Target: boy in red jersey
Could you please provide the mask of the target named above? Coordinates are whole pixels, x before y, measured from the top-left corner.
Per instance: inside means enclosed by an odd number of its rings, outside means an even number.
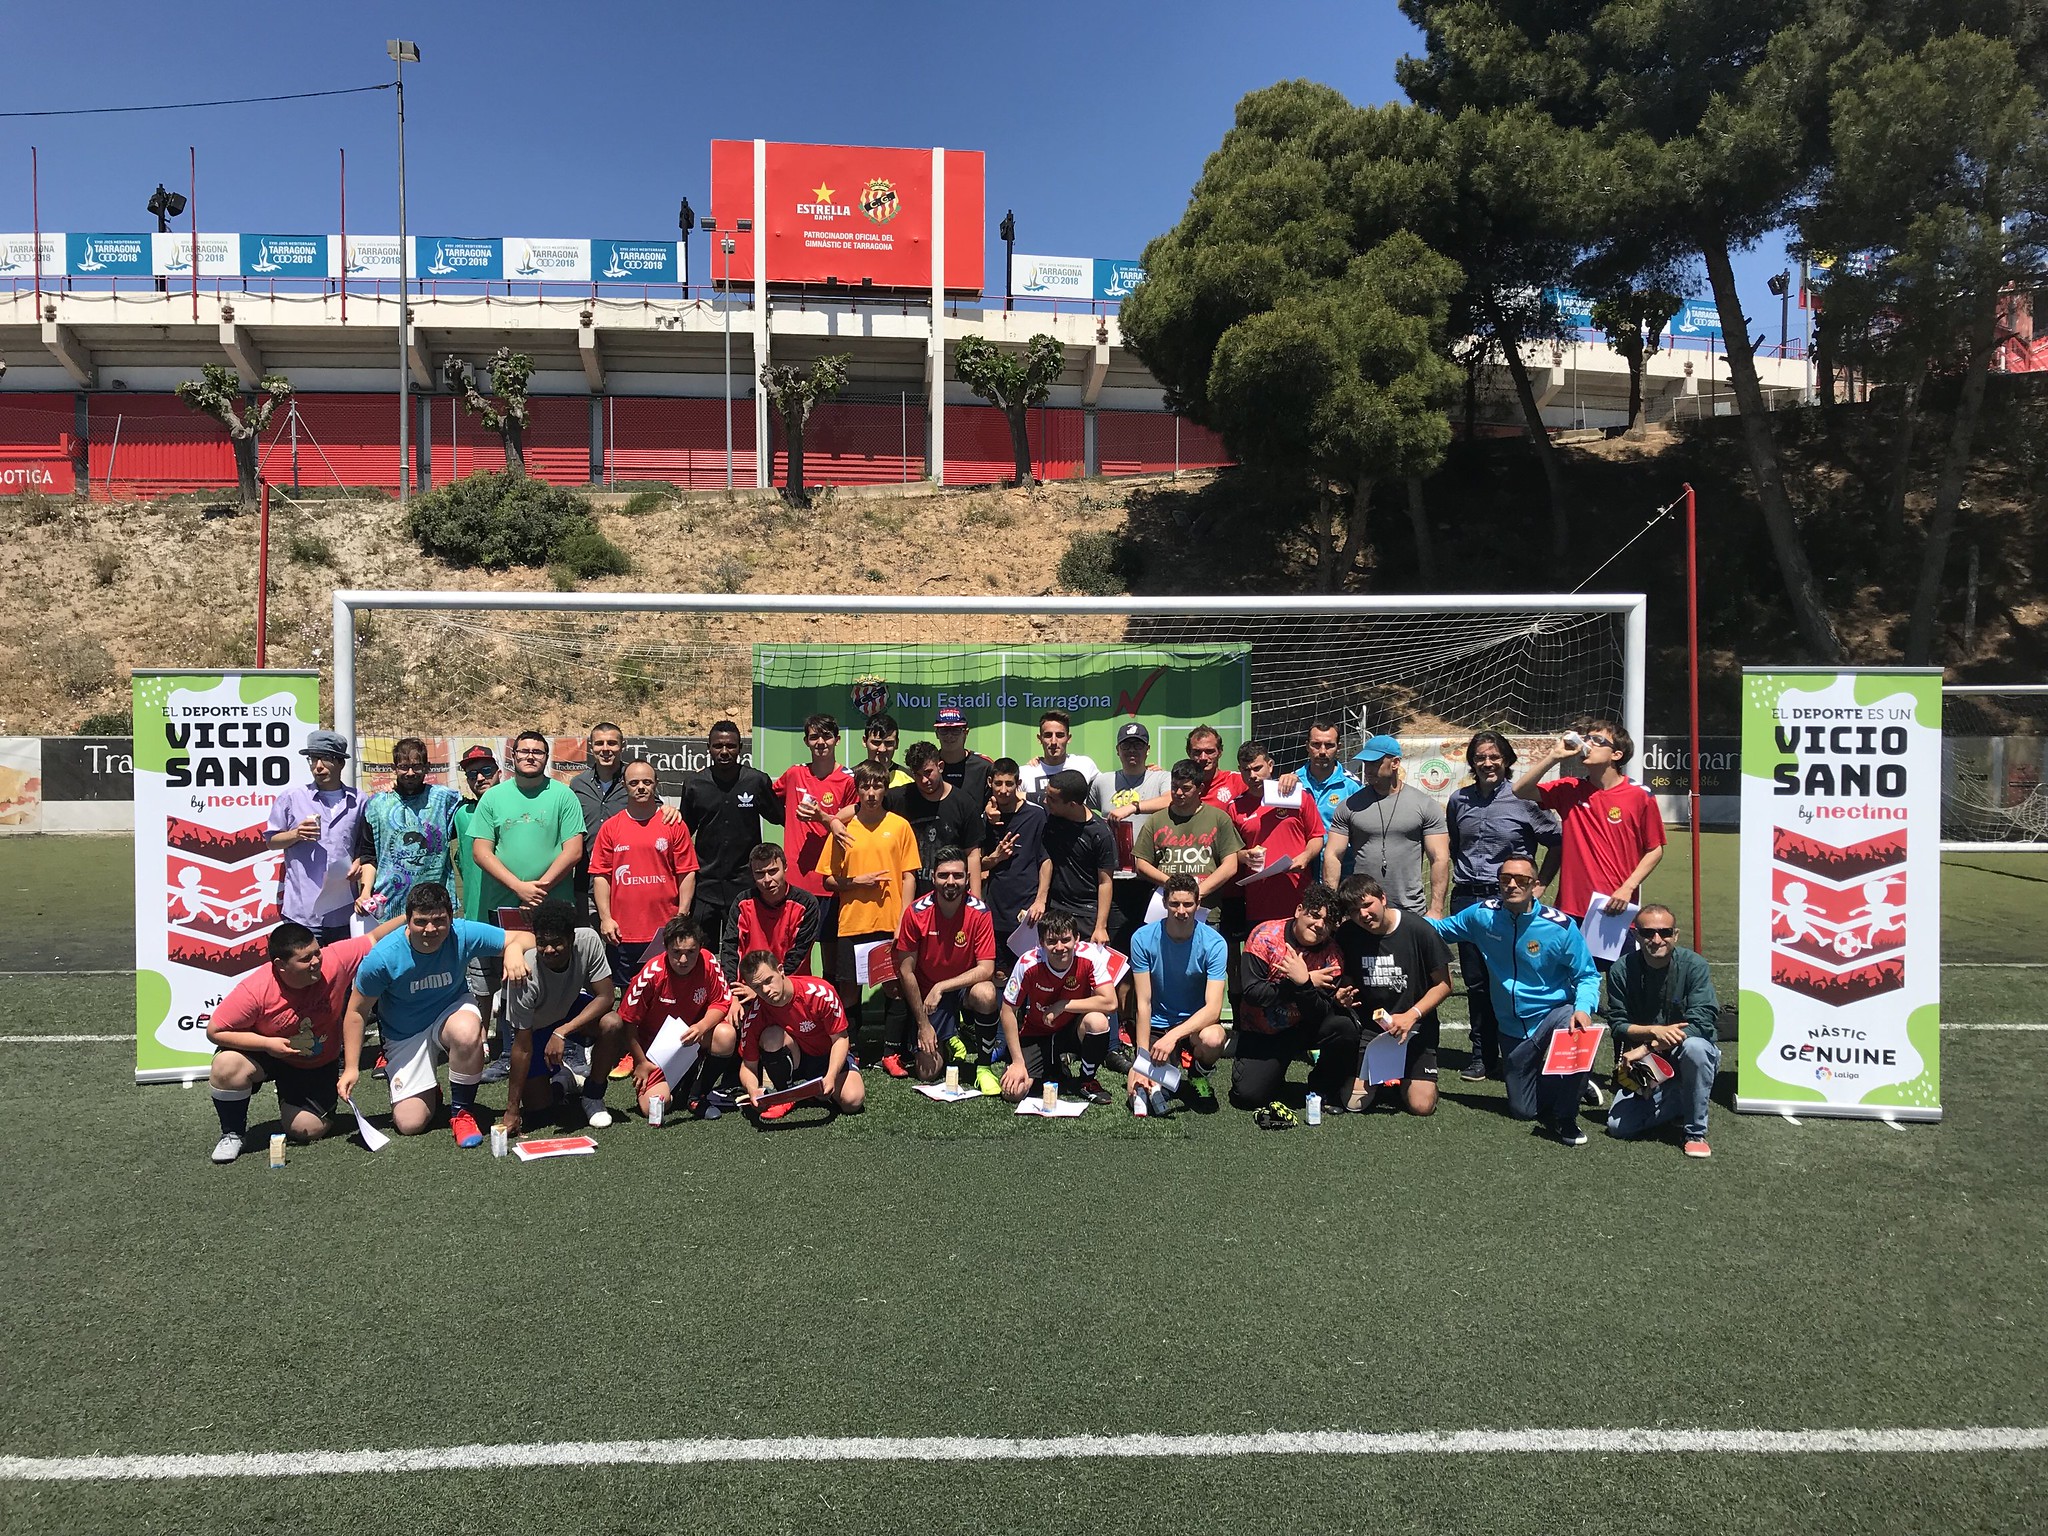
[[[739,958],[755,949],[766,949],[779,956],[786,973],[812,974],[812,950],[820,931],[821,909],[830,910],[831,903],[795,886],[782,846],[763,842],[749,853],[751,890],[728,909],[724,930],[718,941],[718,964],[727,975],[737,975]]]
[[[643,758],[627,763],[623,771],[625,806],[598,826],[588,868],[599,936],[606,944],[615,977],[623,981],[631,977],[648,957],[664,924],[678,913],[691,911],[699,865],[691,833],[679,816],[664,821],[653,764]]]
[[[837,936],[836,912],[819,870],[823,842],[831,835],[830,818],[847,816],[856,802],[856,791],[852,774],[836,760],[842,731],[832,714],[813,714],[804,722],[804,740],[811,757],[808,763],[793,764],[774,780],[773,787],[785,804],[784,839],[788,883],[818,899],[823,927],[815,936],[829,962],[834,954]]]
[[[1308,1086],[1321,1094],[1328,1109],[1342,1111],[1357,1065],[1361,1024],[1345,1003],[1343,955],[1334,936],[1340,916],[1338,894],[1319,882],[1306,886],[1290,919],[1264,921],[1253,928],[1242,953],[1244,1010],[1238,1015],[1236,1059],[1229,1096],[1233,1106],[1253,1111],[1280,1102],[1290,1061],[1299,1056],[1313,1060]]]
[[[1562,826],[1562,858],[1554,907],[1581,922],[1595,893],[1606,893],[1605,911],[1616,914],[1641,898],[1641,887],[1662,858],[1667,840],[1655,796],[1621,770],[1633,755],[1633,737],[1619,722],[1595,718],[1583,724],[1577,749],[1563,738],[1528,769],[1514,787],[1517,795],[1559,815]],[[1544,774],[1577,752],[1584,768],[1580,776],[1541,783]]]
[[[1048,911],[1039,926],[1041,948],[1024,957],[1012,974],[1003,994],[1001,1025],[1009,1057],[999,1083],[1004,1099],[1018,1103],[1047,1079],[1072,1075],[1069,1059],[1078,1058],[1080,1090],[1091,1104],[1108,1104],[1111,1098],[1096,1076],[1111,1042],[1111,1021],[1116,1009],[1115,987],[1098,960],[1079,952],[1076,925],[1070,913]]]
[[[737,1031],[729,1019],[735,1002],[722,971],[704,950],[702,933],[694,918],[686,912],[671,918],[661,931],[661,952],[650,958],[628,984],[618,1013],[628,1027],[627,1044],[636,1095],[643,1116],[654,1098],[674,1099],[676,1088],[646,1053],[671,1016],[684,1022],[683,1043],[698,1045],[707,1064],[698,1071],[697,1111],[704,1113],[706,1097],[737,1052]]]
[[[847,1018],[836,988],[818,977],[786,975],[774,953],[757,949],[743,956],[734,995],[746,1011],[739,1046],[739,1070],[742,1089],[755,1102],[770,1091],[771,1079],[779,1079],[784,1086],[817,1078],[824,1081],[824,1102],[840,1113],[858,1113],[864,1106],[864,1084],[857,1071],[850,1070],[850,1043]],[[778,1120],[790,1107],[784,1104],[757,1111],[760,1120]]]
[[[894,943],[895,968],[914,1024],[914,1064],[916,1076],[928,1082],[940,1077],[943,1059],[963,1067],[978,1059],[986,1065],[995,1037],[1000,1004],[994,983],[996,944],[992,917],[984,902],[967,894],[969,871],[964,850],[948,844],[933,853],[934,891],[917,899],[902,918]],[[962,1028],[963,1014],[974,1024],[971,1044]]]
[[[1241,874],[1233,894],[1242,900],[1247,930],[1267,922],[1287,920],[1295,913],[1300,895],[1312,881],[1311,872],[1319,867],[1326,831],[1316,800],[1297,783],[1291,792],[1295,803],[1267,803],[1267,786],[1274,778],[1274,761],[1268,749],[1254,741],[1240,749],[1239,762],[1244,791],[1235,797],[1229,811],[1246,846],[1240,861]],[[1289,871],[1246,885],[1246,879],[1284,861]],[[1290,793],[1276,783],[1273,788],[1284,802]]]
[[[1200,799],[1227,811],[1236,797],[1244,791],[1243,779],[1235,772],[1219,769],[1223,743],[1220,734],[1212,727],[1205,724],[1192,729],[1186,738],[1187,760],[1192,761],[1202,776]]]

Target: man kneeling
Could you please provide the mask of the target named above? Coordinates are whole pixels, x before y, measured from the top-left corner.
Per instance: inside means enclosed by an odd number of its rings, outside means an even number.
[[[1720,1061],[1717,1033],[1719,1006],[1706,961],[1695,952],[1676,943],[1675,917],[1668,908],[1653,904],[1640,909],[1634,925],[1639,944],[1610,969],[1607,977],[1608,1017],[1613,1036],[1617,1081],[1636,1085],[1616,1098],[1608,1113],[1607,1134],[1632,1140],[1673,1121],[1682,1121],[1685,1155],[1698,1159],[1712,1156],[1706,1132],[1711,1092]]]
[[[740,960],[741,985],[733,993],[747,1009],[739,1046],[741,1086],[754,1104],[773,1089],[822,1078],[824,1103],[840,1113],[858,1113],[864,1106],[864,1084],[859,1074],[849,1069],[850,1040],[847,1017],[835,986],[819,977],[786,975],[774,953],[757,948]],[[756,1110],[762,1121],[778,1120],[793,1106],[784,1104]]]
[[[1397,1094],[1407,1113],[1426,1117],[1436,1109],[1440,1026],[1437,1009],[1450,995],[1450,949],[1427,920],[1390,903],[1382,886],[1370,876],[1354,875],[1340,886],[1340,902],[1351,915],[1336,937],[1345,959],[1347,982],[1357,991],[1356,1009],[1363,1024],[1363,1048],[1368,1051],[1383,1033],[1404,1041],[1399,1079],[1367,1080],[1362,1063],[1346,1107],[1353,1112],[1366,1112]]]
[[[470,960],[503,957],[505,982],[515,986],[527,980],[532,936],[454,917],[446,887],[430,882],[415,886],[407,896],[405,928],[381,939],[358,969],[343,1031],[343,1066],[336,1092],[341,1099],[350,1099],[359,1076],[362,1044],[372,1001],[379,1002],[379,1024],[388,1071],[394,1130],[405,1137],[429,1130],[440,1107],[439,1066],[448,1064],[451,1133],[460,1147],[475,1147],[483,1140],[474,1115],[476,1089],[484,1069],[485,1041],[480,1012],[467,987]]]
[[[729,1107],[730,1072],[737,1052],[737,1031],[729,1019],[734,1007],[734,996],[720,967],[703,948],[704,935],[692,914],[680,913],[667,921],[659,933],[660,952],[646,961],[628,983],[620,1015],[631,1031],[627,1041],[638,1103],[643,1116],[650,1116],[653,1101],[671,1102],[681,1085],[668,1083],[664,1068],[647,1055],[665,1025],[672,1020],[682,1025],[680,1044],[697,1046],[706,1060],[691,1071],[678,1073],[696,1082],[695,1109],[702,1118],[716,1118],[723,1108]]]
[[[1318,882],[1303,888],[1292,919],[1264,921],[1252,929],[1241,951],[1243,1013],[1238,1022],[1236,1060],[1231,1075],[1230,1098],[1234,1107],[1262,1112],[1261,1124],[1270,1127],[1292,1125],[1294,1115],[1281,1098],[1290,1061],[1305,1055],[1313,1061],[1308,1084],[1330,1107],[1341,1108],[1358,1060],[1360,1023],[1342,1000],[1344,962],[1334,937],[1339,905],[1337,893]]]
[[[1096,1076],[1111,1044],[1111,1019],[1116,1009],[1115,987],[1100,962],[1078,950],[1077,924],[1070,913],[1049,910],[1039,923],[1040,948],[1023,957],[1004,990],[1000,1018],[1008,1058],[999,1084],[1003,1098],[1018,1103],[1049,1079],[1078,1076],[1078,1088],[1090,1103],[1107,1104],[1112,1100]]]
[[[999,1005],[995,981],[996,944],[992,916],[982,900],[969,896],[967,856],[959,846],[939,847],[933,858],[933,891],[915,900],[905,913],[894,942],[895,969],[914,1024],[914,1074],[926,1083],[938,1079],[945,1064],[987,1066],[995,1039]]]
[[[603,1097],[612,1066],[625,1054],[625,1027],[615,1007],[616,987],[607,946],[596,930],[576,926],[574,911],[563,902],[548,902],[535,909],[530,920],[536,963],[525,981],[508,988],[508,1021],[512,1029],[507,1107],[500,1122],[509,1134],[519,1133],[524,1111],[550,1108],[555,1078],[562,1073],[565,1044],[572,1039],[582,1040],[589,1049],[588,1070],[582,1087],[584,1119],[591,1128],[601,1129],[613,1123]]]

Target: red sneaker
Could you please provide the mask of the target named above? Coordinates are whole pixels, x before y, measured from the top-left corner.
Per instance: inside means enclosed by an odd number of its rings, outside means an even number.
[[[1683,1146],[1684,1155],[1690,1158],[1701,1159],[1710,1158],[1712,1154],[1709,1143],[1703,1138],[1689,1139]]]
[[[450,1114],[450,1130],[458,1147],[470,1148],[480,1145],[483,1139],[482,1133],[474,1116],[468,1108],[457,1108]]]
[[[772,1122],[780,1119],[787,1115],[794,1106],[788,1102],[762,1108],[758,1113],[758,1118],[762,1121]]]
[[[907,1078],[912,1074],[900,1054],[892,1052],[883,1056],[880,1063],[884,1071],[891,1077],[901,1079]]]

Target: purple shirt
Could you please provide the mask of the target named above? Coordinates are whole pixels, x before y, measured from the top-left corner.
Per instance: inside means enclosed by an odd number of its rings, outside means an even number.
[[[287,829],[309,816],[318,816],[323,827],[317,841],[295,843],[283,850],[281,916],[315,929],[347,922],[354,899],[347,877],[362,799],[361,791],[349,785],[322,792],[309,783],[288,788],[274,803],[266,826],[273,833]]]

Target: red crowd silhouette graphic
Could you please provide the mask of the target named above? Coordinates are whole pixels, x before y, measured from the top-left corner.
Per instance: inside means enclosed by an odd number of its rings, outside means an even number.
[[[1906,934],[1906,832],[1894,830],[1844,847],[1832,847],[1781,827],[1773,833],[1771,955],[1773,982],[1835,1007],[1900,989],[1905,984],[1903,950]]]

